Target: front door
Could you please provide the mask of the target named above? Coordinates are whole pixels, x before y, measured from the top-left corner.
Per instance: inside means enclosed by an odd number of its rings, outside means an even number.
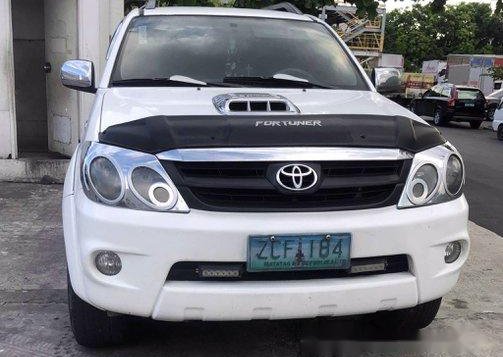
[[[35,1],[17,0],[12,2],[13,54],[14,52],[16,122],[18,151],[21,157],[29,153],[46,153],[48,149],[47,123],[46,110],[47,106],[46,97],[46,79],[43,69],[45,61],[44,9],[43,1]]]
[[[67,156],[71,156],[78,142],[79,136],[79,124],[78,93],[63,87],[60,82],[60,68],[64,61],[78,57],[77,9],[77,0],[44,0],[45,26],[45,58],[50,67],[46,74],[47,108],[48,132],[48,143],[49,151],[60,153]]]
[[[414,107],[413,109],[414,113],[420,116],[423,115],[425,99],[428,97],[430,90],[428,90],[422,94],[421,97],[418,98],[414,100]]]
[[[438,102],[442,95],[442,86],[440,85],[436,85],[429,90],[428,94],[423,100],[423,110],[422,115],[426,116],[433,117],[436,109],[438,105]]]

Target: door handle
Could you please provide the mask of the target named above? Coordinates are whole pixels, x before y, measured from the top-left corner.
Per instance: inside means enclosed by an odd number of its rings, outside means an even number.
[[[50,73],[52,71],[52,67],[50,63],[48,62],[46,62],[42,67],[42,68],[45,74],[46,73]]]

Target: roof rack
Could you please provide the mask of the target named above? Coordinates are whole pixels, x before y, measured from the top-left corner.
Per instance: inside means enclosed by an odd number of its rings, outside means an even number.
[[[304,13],[294,5],[288,2],[282,2],[280,3],[279,3],[263,7],[263,9],[280,11],[292,13],[301,15]]]
[[[146,0],[144,5],[139,8],[140,12],[140,16],[143,16],[144,14],[144,10],[146,9],[148,10],[156,8],[156,0]]]

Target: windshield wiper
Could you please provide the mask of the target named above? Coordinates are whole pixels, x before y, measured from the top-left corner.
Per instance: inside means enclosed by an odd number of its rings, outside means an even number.
[[[311,82],[306,79],[289,75],[287,74],[278,73],[274,75],[269,77],[252,76],[230,77],[226,77],[223,79],[223,83],[229,83],[247,85],[256,85],[258,86],[263,85],[277,87],[280,85],[289,87],[310,88],[335,89],[335,87],[330,86]]]
[[[173,75],[169,77],[140,78],[135,78],[118,80],[114,80],[111,82],[112,86],[176,86],[185,87],[189,86],[194,87],[205,87],[209,86],[220,87],[226,87],[230,84],[220,83],[213,83],[200,81],[186,76],[178,75]]]

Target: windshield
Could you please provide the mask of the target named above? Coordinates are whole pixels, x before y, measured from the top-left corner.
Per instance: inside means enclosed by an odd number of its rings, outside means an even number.
[[[333,36],[324,26],[317,22],[258,18],[211,16],[143,16],[132,20],[125,35],[112,75],[111,85],[141,79],[168,79],[174,76],[183,76],[195,80],[208,83],[223,83],[227,80],[239,86],[261,86],[264,82],[256,79],[270,79],[269,86],[284,87],[288,81],[288,87],[296,86],[304,87],[307,82],[327,87],[350,89],[368,90],[362,76]],[[163,85],[181,85],[170,81],[163,81]],[[133,82],[147,86],[149,82]],[[278,79],[278,74],[292,76],[288,77],[283,76]],[[287,79],[292,77],[306,81]],[[243,80],[247,78],[253,78],[256,80]]]

